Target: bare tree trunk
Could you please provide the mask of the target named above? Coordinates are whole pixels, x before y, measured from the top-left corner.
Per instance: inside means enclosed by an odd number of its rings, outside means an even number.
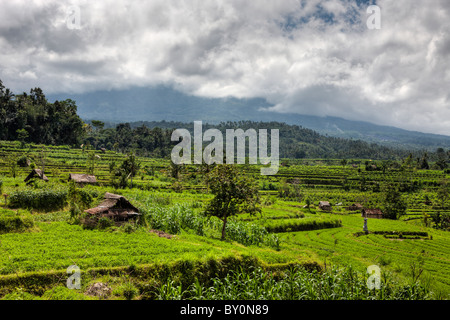
[[[225,240],[226,234],[226,229],[227,217],[226,214],[223,220],[222,235],[222,240]]]

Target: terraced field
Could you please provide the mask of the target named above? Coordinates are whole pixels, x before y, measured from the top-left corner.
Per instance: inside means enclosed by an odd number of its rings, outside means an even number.
[[[450,237],[448,232],[424,225],[424,214],[449,213],[449,206],[441,206],[437,191],[441,182],[450,176],[443,171],[429,170],[408,170],[366,171],[361,164],[356,167],[339,165],[339,160],[312,159],[297,161],[290,160],[290,166],[281,167],[276,176],[259,176],[259,167],[243,166],[245,173],[259,182],[263,214],[254,216],[243,214],[230,220],[234,225],[236,237],[227,241],[220,241],[217,224],[203,218],[201,214],[205,204],[211,197],[202,181],[203,172],[196,166],[184,167],[177,178],[172,177],[169,161],[162,159],[151,159],[140,157],[141,168],[133,181],[133,188],[119,189],[112,188],[110,167],[113,162],[118,166],[126,156],[112,151],[95,151],[99,156],[96,161],[94,171],[99,184],[83,189],[101,196],[106,192],[120,193],[152,214],[156,212],[150,204],[162,207],[162,214],[180,204],[189,207],[203,225],[202,234],[181,224],[171,239],[159,237],[148,229],[138,229],[130,233],[120,230],[86,230],[69,222],[70,216],[68,207],[46,212],[33,208],[18,208],[28,212],[36,224],[29,232],[0,234],[0,281],[11,281],[13,275],[31,277],[40,272],[63,272],[65,268],[75,263],[83,270],[124,268],[156,264],[166,264],[176,261],[200,261],[227,259],[231,256],[242,257],[251,256],[268,265],[279,267],[284,264],[298,263],[308,265],[316,264],[325,269],[350,266],[364,275],[369,265],[379,265],[385,281],[397,281],[408,283],[418,280],[436,293],[438,298],[450,298]],[[66,147],[30,145],[22,149],[17,142],[0,142],[0,177],[2,193],[11,195],[20,190],[27,192],[41,188],[67,190],[68,173],[86,173],[88,151]],[[346,207],[356,202],[372,208],[379,207],[382,198],[381,185],[386,182],[413,188],[401,194],[407,205],[407,213],[398,220],[368,219],[369,234],[362,233],[363,221],[360,212],[349,211]],[[23,180],[30,171],[30,167],[20,167],[12,163],[24,155],[39,169],[44,161],[46,175],[50,180],[49,184],[38,183],[37,187],[26,186]],[[260,232],[263,227],[271,233],[272,245],[262,242],[255,245],[246,244],[239,239],[249,237],[249,230]],[[317,205],[321,200],[329,201],[333,208],[331,213],[320,210]],[[0,206],[7,207],[6,198],[0,197]],[[170,219],[182,219],[171,211]],[[289,195],[284,194],[287,187],[290,191]]]

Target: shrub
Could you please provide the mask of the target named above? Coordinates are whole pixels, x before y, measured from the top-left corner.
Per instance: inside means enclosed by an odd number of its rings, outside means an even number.
[[[105,229],[110,227],[114,225],[114,222],[110,219],[106,217],[103,217],[98,220],[97,227],[100,229]]]
[[[0,210],[0,233],[17,232],[21,232],[26,230],[34,226],[34,223],[32,217],[25,217],[21,216],[13,211],[7,210]]]
[[[131,223],[125,223],[125,224],[121,226],[121,228],[123,231],[123,232],[127,233],[131,233],[135,231],[136,229],[136,227]]]
[[[19,165],[21,167],[28,167],[30,164],[30,160],[25,156],[21,156],[17,161],[17,165]]]
[[[73,223],[79,223],[80,221],[80,217],[82,213],[82,211],[81,211],[76,203],[72,203],[69,210],[70,215],[70,219],[72,222]]]
[[[139,290],[130,282],[127,282],[123,284],[114,289],[112,293],[116,296],[122,296],[126,299],[128,300],[132,300],[133,298],[139,294]]]

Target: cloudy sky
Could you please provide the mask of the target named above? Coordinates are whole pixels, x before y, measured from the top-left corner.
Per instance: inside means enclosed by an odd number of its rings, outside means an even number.
[[[415,1],[409,0],[350,1],[344,0],[226,0],[76,1],[60,1],[0,0],[0,80],[17,94],[40,86],[46,94],[77,93],[109,89],[121,89],[137,86],[169,85],[188,94],[209,97],[265,98],[272,106],[271,111],[336,116],[352,120],[362,120],[414,130],[450,135],[450,0]],[[369,29],[366,22],[370,15],[365,10],[374,2],[381,10],[381,29]]]

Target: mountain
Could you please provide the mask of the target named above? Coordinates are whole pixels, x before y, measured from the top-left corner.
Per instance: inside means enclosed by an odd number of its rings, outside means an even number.
[[[117,123],[143,121],[170,121],[191,122],[195,120],[201,120],[206,123],[218,123],[222,121],[238,121],[242,120],[261,121],[275,121],[298,125],[318,132],[325,135],[350,139],[358,139],[392,147],[412,149],[424,149],[434,151],[439,147],[450,149],[450,136],[441,135],[411,131],[389,126],[382,126],[362,121],[353,121],[335,117],[321,117],[317,116],[270,112],[261,110],[271,106],[265,99],[260,98],[248,99],[226,98],[205,98],[188,95],[165,86],[158,86],[149,88],[138,87],[122,90],[99,91],[81,94],[72,94],[46,95],[49,101],[69,99],[75,100],[78,107],[78,114],[85,120],[100,120],[112,123]]]

